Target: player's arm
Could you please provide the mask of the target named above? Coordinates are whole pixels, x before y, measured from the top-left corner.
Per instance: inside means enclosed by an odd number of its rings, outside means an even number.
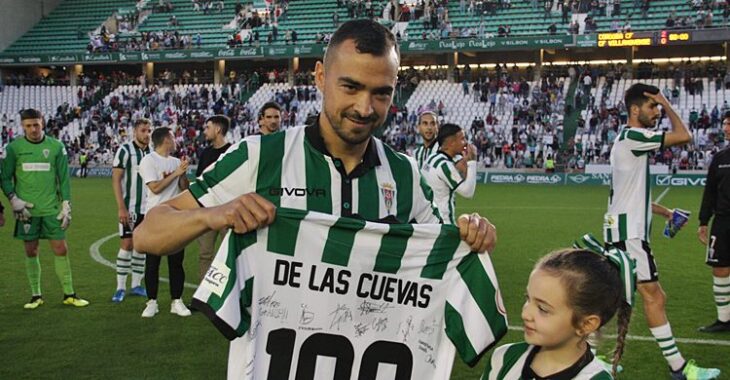
[[[666,207],[660,204],[653,202],[652,203],[652,213],[663,217],[666,219],[671,219],[673,210]]]
[[[71,198],[69,169],[68,166],[68,158],[65,147],[61,145],[61,149],[59,153],[56,157],[56,174],[60,188],[61,197],[63,201],[69,201],[70,203]]]
[[[122,183],[125,169],[116,167],[112,168],[112,187],[118,209],[118,215],[120,223],[125,224],[129,224],[129,213],[124,201],[122,190]]]
[[[134,231],[134,247],[136,251],[159,255],[167,255],[177,252],[194,239],[208,231],[230,228],[237,233],[245,233],[272,223],[275,216],[275,207],[272,203],[255,193],[249,193],[238,197],[231,201],[215,207],[201,207],[193,195],[189,191],[185,191],[176,197],[149,210],[143,221]]]
[[[670,122],[672,128],[670,132],[664,134],[663,147],[669,147],[679,145],[683,145],[691,142],[692,136],[687,126],[675,111],[669,102],[660,91],[657,94],[643,93],[647,96],[663,107]]]
[[[113,160],[112,175],[112,187],[118,209],[118,215],[121,223],[125,224],[129,224],[129,213],[124,200],[122,188],[123,184],[122,184],[124,177],[124,172],[129,164],[129,156],[125,150],[121,147],[119,147]]]
[[[11,144],[6,145],[6,158],[2,162],[0,173],[0,185],[5,195],[10,198],[11,194],[15,194],[14,179],[16,162],[16,158]]]
[[[477,167],[476,158],[476,149],[473,145],[469,144],[465,155],[462,161],[466,161],[466,171],[463,182],[456,188],[457,193],[467,198],[472,198],[475,192],[476,184],[476,171]]]
[[[713,158],[707,173],[706,182],[704,189],[699,215],[699,219],[698,238],[702,244],[707,244],[708,229],[707,226],[714,214],[714,209],[717,197],[716,162],[717,156],[713,157]]]

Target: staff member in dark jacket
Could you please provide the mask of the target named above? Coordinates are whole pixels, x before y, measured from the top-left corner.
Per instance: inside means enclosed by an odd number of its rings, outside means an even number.
[[[698,231],[699,240],[707,246],[707,256],[706,263],[712,267],[714,300],[717,308],[718,318],[713,324],[700,328],[699,331],[711,333],[730,331],[730,147],[726,147],[714,156],[709,167],[699,216],[700,224]],[[726,112],[723,117],[723,130],[726,141],[730,141],[730,112]],[[708,222],[714,217],[708,240]]]
[[[214,115],[207,119],[204,131],[205,140],[211,144],[203,150],[195,175],[198,177],[204,172],[206,168],[218,160],[218,159],[232,144],[227,143],[225,138],[230,126],[230,119],[222,115]],[[202,235],[197,239],[199,244],[199,280],[202,281],[210,266],[215,254],[215,245],[218,234],[225,231],[218,231],[212,230]]]

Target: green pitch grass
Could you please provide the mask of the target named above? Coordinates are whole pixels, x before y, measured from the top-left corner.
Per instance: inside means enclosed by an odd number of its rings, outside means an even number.
[[[0,379],[221,379],[225,377],[227,342],[204,316],[196,314],[186,319],[169,314],[168,285],[162,282],[160,292],[160,315],[147,321],[139,317],[146,300],[131,296],[119,305],[109,302],[116,284],[114,270],[91,259],[89,248],[95,242],[117,231],[116,210],[109,179],[73,179],[73,221],[68,237],[75,284],[78,294],[91,301],[89,308],[77,309],[61,304],[61,290],[54,272],[52,259],[47,243],[41,244],[42,284],[46,304],[33,311],[24,310],[22,306],[30,297],[25,271],[22,245],[11,237],[13,222],[6,210],[7,225],[0,232],[0,369]],[[521,326],[520,310],[528,274],[537,258],[556,248],[570,246],[573,240],[587,231],[599,236],[608,191],[603,187],[513,185],[480,186],[474,200],[459,199],[457,205],[461,212],[476,211],[489,217],[499,230],[499,243],[493,257],[512,326]],[[712,299],[710,269],[704,265],[704,249],[696,240],[696,218],[702,190],[674,188],[664,197],[663,204],[694,211],[691,223],[673,240],[662,238],[659,224],[654,227],[654,248],[659,267],[661,281],[668,295],[667,311],[676,337],[697,340],[715,340],[711,342],[678,343],[686,359],[695,358],[701,365],[722,368],[724,379],[730,379],[730,334],[713,335],[697,333],[697,327],[714,321],[716,315]],[[620,379],[668,379],[667,366],[654,342],[629,339],[623,364],[626,369]],[[473,369],[456,361],[453,379],[477,379],[487,360],[483,360]],[[192,243],[186,252],[185,264],[188,282],[197,282],[197,247]],[[633,317],[630,334],[642,337],[650,336],[639,304]],[[114,262],[119,242],[113,238],[100,246],[100,254],[108,261]],[[500,343],[514,342],[523,339],[520,331],[511,331]],[[600,350],[607,353],[612,347],[611,338],[601,340]],[[194,291],[186,287],[184,298],[188,301]],[[612,335],[616,325],[610,324],[604,332]],[[164,259],[161,274],[166,277],[167,271]],[[664,189],[656,188],[655,196]]]

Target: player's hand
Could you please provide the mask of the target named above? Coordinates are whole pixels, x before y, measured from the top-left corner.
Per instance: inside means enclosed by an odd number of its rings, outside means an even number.
[[[490,223],[488,219],[481,216],[476,212],[471,214],[462,214],[457,221],[457,225],[459,228],[461,239],[471,247],[472,251],[480,253],[490,252],[496,247],[497,237],[496,227]]]
[[[473,144],[467,144],[464,149],[462,154],[466,160],[467,161],[471,161],[475,160],[477,155],[475,154],[477,153],[476,148]]]
[[[69,226],[71,222],[71,207],[69,201],[65,200],[62,203],[61,210],[55,219],[61,221],[61,229],[66,230]]]
[[[187,157],[183,157],[180,164],[174,173],[178,176],[184,175],[187,171],[189,164]]]
[[[467,168],[467,162],[466,158],[464,158],[455,163],[455,167],[456,167],[458,171],[463,177],[466,176]]]
[[[231,201],[222,205],[205,209],[207,216],[207,224],[209,229],[216,231],[231,228],[236,233],[246,233],[269,225],[274,222],[276,208],[273,203],[264,198],[260,195],[255,193],[249,193],[238,197]]]
[[[704,226],[700,226],[698,229],[698,238],[700,242],[704,245],[707,245],[708,241],[708,237],[707,232],[708,229],[706,225]]]
[[[16,219],[22,222],[28,221],[30,219],[31,215],[30,211],[28,211],[34,207],[34,205],[21,199],[16,195],[12,195],[14,196],[10,199],[11,206],[13,210],[14,215]]]
[[[660,90],[657,94],[652,94],[648,92],[644,92],[644,96],[654,100],[655,102],[665,108],[670,107],[670,104],[668,100],[664,96]]]
[[[118,209],[118,214],[119,222],[123,225],[130,225],[130,216],[128,211],[126,207],[123,206]]]

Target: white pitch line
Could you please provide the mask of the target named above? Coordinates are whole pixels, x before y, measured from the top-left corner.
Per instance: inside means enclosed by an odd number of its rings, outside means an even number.
[[[711,345],[718,346],[730,346],[730,340],[697,339],[689,338],[675,338],[675,341],[680,343],[689,344]],[[646,341],[655,342],[655,338],[647,336],[627,335],[627,340],[642,341]],[[524,331],[523,327],[515,326],[508,326],[508,330],[520,331]],[[602,334],[602,337],[611,338],[615,338],[618,336],[614,334]]]
[[[669,191],[671,188],[672,187],[667,187],[655,200],[654,202],[659,203],[663,198]]]
[[[115,264],[109,261],[102,256],[100,252],[100,247],[106,242],[114,237],[118,237],[118,233],[114,233],[100,239],[96,241],[90,246],[89,251],[90,255],[94,261],[115,270],[116,268]],[[185,281],[184,286],[188,288],[195,289],[199,286],[186,282]],[[169,279],[164,277],[160,277],[160,281],[169,283]]]

